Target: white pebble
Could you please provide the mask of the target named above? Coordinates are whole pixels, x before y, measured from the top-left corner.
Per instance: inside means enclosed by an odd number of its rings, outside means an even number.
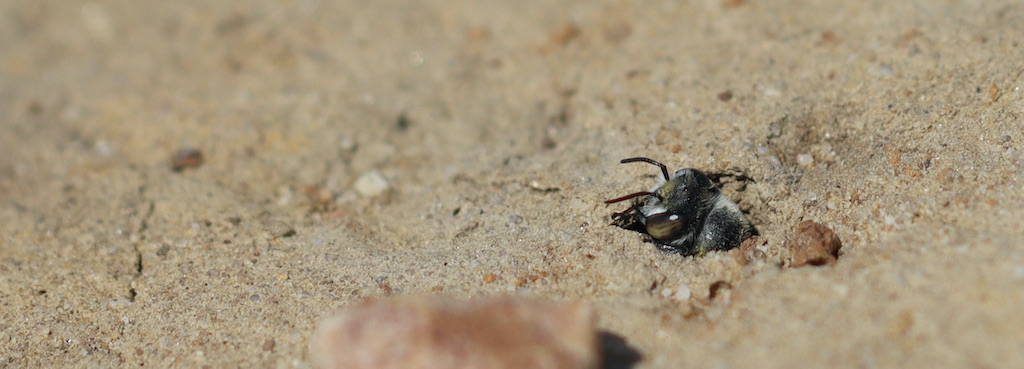
[[[668,288],[663,288],[665,289],[661,290],[661,295],[666,298],[671,296],[673,292],[672,289]]]
[[[108,304],[109,307],[114,308],[119,308],[130,305],[133,303],[129,300],[122,298],[121,298],[110,301]]]
[[[808,166],[814,163],[814,157],[809,154],[801,154],[797,155],[797,163],[801,166]]]
[[[691,291],[687,285],[680,285],[677,290],[676,293],[676,299],[682,301],[689,300],[691,296]]]
[[[371,197],[379,196],[388,190],[389,186],[387,180],[380,175],[377,171],[372,171],[359,177],[354,184],[355,190],[364,196]]]

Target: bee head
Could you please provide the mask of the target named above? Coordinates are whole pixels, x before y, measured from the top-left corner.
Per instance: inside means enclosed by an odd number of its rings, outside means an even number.
[[[667,166],[648,158],[639,157],[624,159],[620,163],[641,162],[649,163],[659,167],[665,180],[663,184],[651,191],[642,191],[606,201],[607,205],[639,197],[645,197],[634,205],[643,217],[642,220],[647,234],[659,242],[668,243],[692,235],[700,226],[701,215],[706,212],[717,189],[707,176],[699,171],[691,169],[682,169],[669,176]]]
[[[683,169],[674,173],[668,181],[654,191],[658,194],[657,201],[649,201],[639,209],[645,215],[647,232],[655,239],[667,242],[684,237],[698,231],[703,215],[707,213],[718,190],[707,176],[699,171],[692,169]]]

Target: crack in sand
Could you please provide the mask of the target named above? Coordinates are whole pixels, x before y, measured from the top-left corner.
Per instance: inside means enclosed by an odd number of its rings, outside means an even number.
[[[132,276],[128,291],[129,301],[134,302],[137,295],[137,292],[132,284],[141,276],[144,270],[144,266],[142,253],[138,244],[146,238],[141,235],[148,230],[148,222],[155,210],[155,202],[151,200],[147,202],[149,203],[148,209],[140,221],[139,226],[135,233],[135,234],[139,236],[138,241],[133,242],[132,245],[135,255],[135,274]],[[144,192],[144,188],[140,188],[140,193]]]

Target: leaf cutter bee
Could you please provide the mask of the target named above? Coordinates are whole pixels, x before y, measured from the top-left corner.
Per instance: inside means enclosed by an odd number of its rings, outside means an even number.
[[[621,159],[621,163],[645,162],[659,167],[664,180],[651,190],[638,192],[606,201],[606,205],[637,198],[629,209],[612,214],[613,225],[645,234],[663,251],[702,256],[708,251],[732,249],[744,240],[758,233],[734,202],[722,195],[715,183],[703,172],[689,168],[681,169],[670,175],[665,165],[646,157]]]

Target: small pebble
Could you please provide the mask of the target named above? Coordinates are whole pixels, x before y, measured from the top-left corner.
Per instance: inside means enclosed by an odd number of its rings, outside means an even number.
[[[290,225],[286,223],[279,221],[269,221],[263,225],[264,230],[268,236],[272,239],[285,238],[295,236],[297,233],[295,229]]]
[[[690,288],[686,285],[680,285],[677,289],[675,298],[682,301],[689,300],[691,296],[691,292]]]
[[[121,298],[110,301],[108,304],[110,308],[120,308],[122,307],[131,305],[133,303],[129,300],[124,298]]]
[[[796,157],[798,165],[803,166],[808,166],[814,163],[814,157],[809,154],[800,154]]]
[[[878,69],[878,75],[882,77],[891,77],[894,73],[894,71],[892,67],[886,64],[881,64]]]
[[[205,161],[202,152],[197,149],[191,148],[182,148],[175,152],[170,161],[171,169],[175,171],[181,171],[187,168],[194,168],[200,166]]]
[[[728,302],[731,296],[732,286],[729,282],[723,280],[719,280],[711,284],[709,288],[709,299],[718,299],[722,301]]]
[[[398,368],[496,368],[566,368],[595,369],[600,366],[599,343],[594,310],[583,303],[554,303],[518,296],[467,300],[438,296],[404,297],[370,299],[342,309],[320,323],[310,340],[311,357],[323,368],[379,369]]]
[[[989,99],[993,102],[997,101],[1000,95],[1000,91],[998,87],[995,83],[991,83],[988,90],[988,95]]]
[[[355,190],[362,195],[368,197],[376,197],[386,192],[390,188],[387,180],[376,171],[372,171],[359,177],[354,184]]]
[[[733,92],[730,90],[725,90],[727,91],[720,92],[717,96],[720,101],[726,102],[730,101],[733,97]]]
[[[841,241],[829,227],[813,221],[805,220],[795,226],[793,234],[786,242],[784,246],[790,250],[790,267],[794,268],[809,265],[821,266],[831,264],[837,261],[839,251],[842,246]]]
[[[661,296],[666,298],[670,297],[673,293],[672,289],[668,288],[663,288],[661,291]]]

